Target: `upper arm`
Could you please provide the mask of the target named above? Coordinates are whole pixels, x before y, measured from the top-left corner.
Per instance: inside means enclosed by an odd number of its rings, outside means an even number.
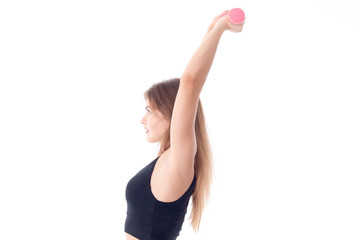
[[[171,164],[177,172],[181,171],[190,172],[194,167],[194,160],[197,149],[195,130],[195,122],[199,98],[201,89],[198,88],[194,82],[187,79],[181,79],[172,114],[170,130],[170,144],[171,148],[170,153],[170,158]]]

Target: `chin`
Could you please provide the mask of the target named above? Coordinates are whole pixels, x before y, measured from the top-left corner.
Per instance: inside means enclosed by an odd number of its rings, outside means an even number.
[[[151,138],[147,138],[147,141],[150,143],[156,143],[157,141]]]

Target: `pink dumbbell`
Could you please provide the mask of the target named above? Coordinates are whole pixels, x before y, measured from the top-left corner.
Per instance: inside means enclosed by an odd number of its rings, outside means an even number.
[[[239,8],[235,8],[228,11],[226,11],[219,15],[219,19],[224,16],[226,15],[230,16],[229,17],[230,22],[234,24],[238,24],[242,23],[245,18],[245,15],[243,10]]]

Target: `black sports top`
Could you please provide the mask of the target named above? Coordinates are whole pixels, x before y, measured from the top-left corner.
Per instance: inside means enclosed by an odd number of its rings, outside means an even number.
[[[192,183],[186,192],[178,199],[172,202],[162,202],[156,199],[151,191],[150,184],[151,176],[155,165],[160,156],[159,156],[137,173],[134,177],[130,179],[126,187],[127,215],[125,223],[125,232],[141,240],[174,240],[178,237],[182,227],[187,210],[190,197],[195,187],[196,180],[196,176],[194,176]]]

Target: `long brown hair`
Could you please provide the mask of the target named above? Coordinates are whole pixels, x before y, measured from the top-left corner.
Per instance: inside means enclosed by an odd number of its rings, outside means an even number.
[[[205,205],[208,203],[210,192],[211,183],[213,178],[213,167],[211,147],[208,137],[205,119],[201,102],[199,97],[195,123],[195,130],[197,146],[197,151],[195,157],[195,172],[197,180],[195,189],[192,194],[192,210],[189,219],[191,220],[191,224],[195,232],[199,230],[201,218]],[[145,100],[148,100],[151,107],[157,110],[168,119],[171,120],[176,96],[179,88],[180,80],[179,78],[172,78],[174,79],[165,80],[152,85],[144,94]],[[166,131],[164,139],[160,144],[159,155],[170,147],[170,126]]]

